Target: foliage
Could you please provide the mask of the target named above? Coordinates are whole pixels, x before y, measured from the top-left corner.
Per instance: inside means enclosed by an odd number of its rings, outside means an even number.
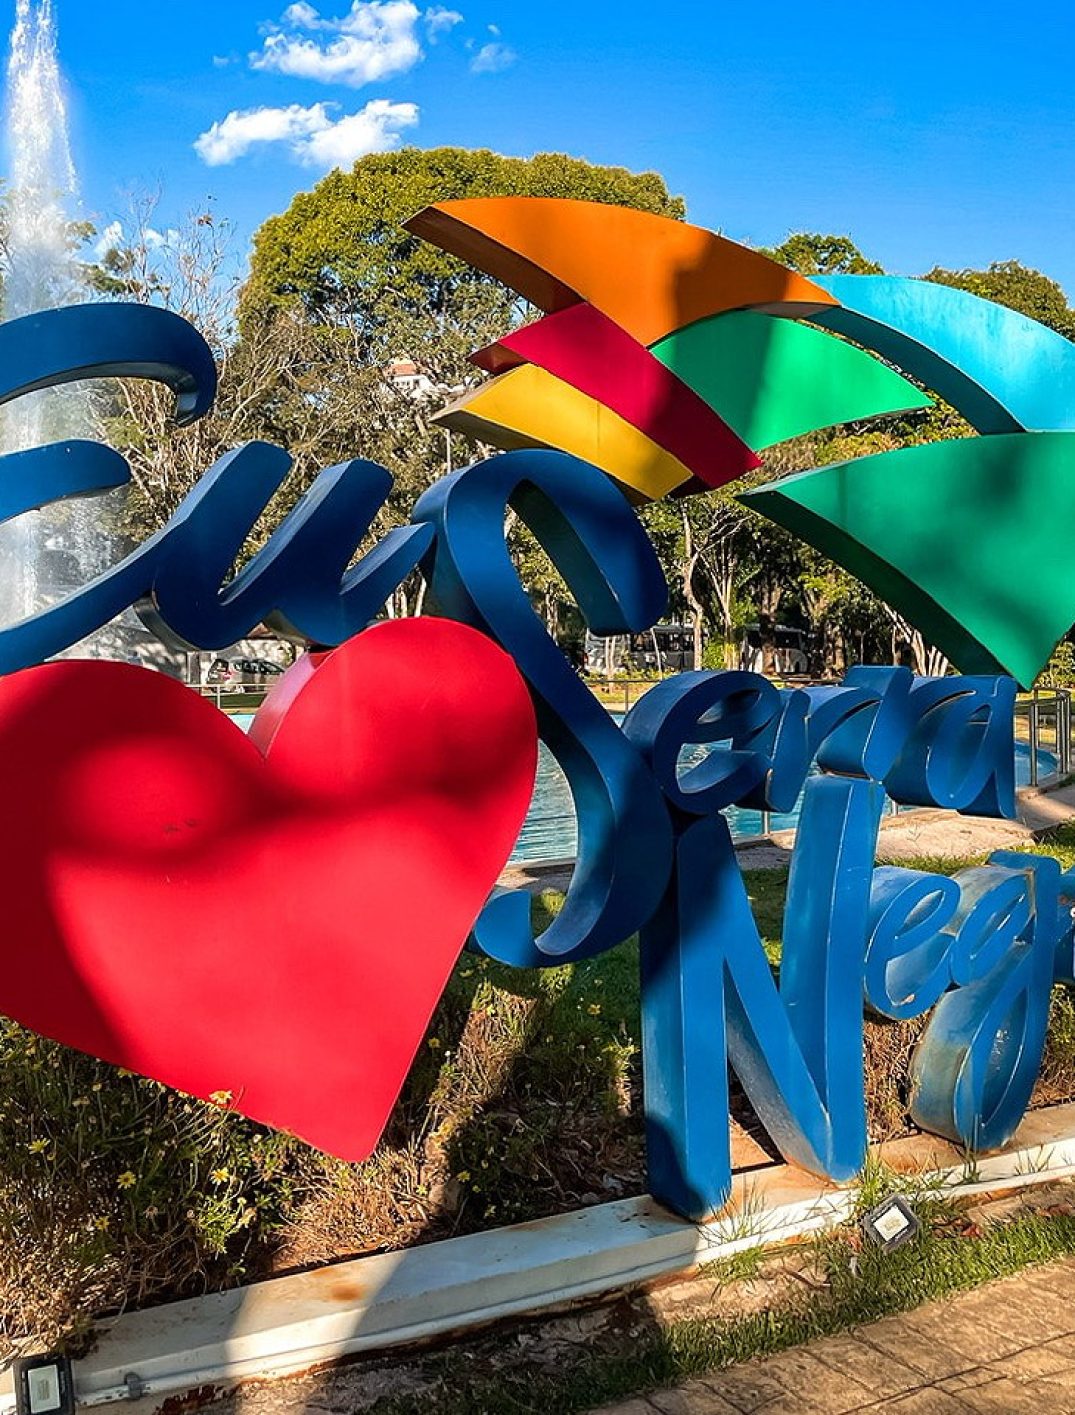
[[[356,452],[389,466],[397,478],[392,517],[405,520],[414,501],[445,468],[445,435],[429,420],[453,396],[477,379],[469,354],[503,335],[528,314],[526,304],[496,280],[403,230],[403,222],[430,203],[453,199],[498,196],[540,196],[607,202],[682,219],[686,209],[656,173],[635,174],[550,152],[526,159],[456,148],[410,149],[364,157],[348,172],[334,171],[311,191],[297,195],[286,212],[267,221],[255,236],[250,276],[239,301],[243,342],[255,342],[283,321],[314,346],[302,355],[308,387],[318,390],[317,419],[300,418],[302,437],[285,424],[278,430],[285,444],[305,447],[323,465]],[[401,358],[412,362],[432,390],[425,397],[392,385],[389,366]]]
[[[540,195],[612,202],[681,218],[685,209],[656,174],[636,174],[551,153],[524,160],[448,147],[433,151],[407,150],[362,158],[350,172],[335,171],[257,232],[249,279],[241,289],[231,276],[233,231],[210,210],[196,213],[162,242],[154,228],[154,198],[139,202],[123,224],[126,234],[89,274],[101,294],[161,304],[188,318],[205,334],[220,361],[220,389],[214,413],[190,429],[175,428],[172,397],[156,386],[124,382],[101,412],[104,433],[131,461],[135,490],[127,511],[126,528],[139,538],[159,528],[210,464],[239,443],[259,437],[283,445],[294,455],[295,469],[245,550],[249,555],[323,468],[360,455],[392,469],[396,487],[373,532],[407,520],[414,502],[452,459],[452,440],[431,421],[449,394],[476,378],[468,356],[526,316],[525,306],[499,283],[405,232],[401,223],[429,202],[463,196]],[[428,383],[424,393],[393,381],[391,365],[400,359],[412,360]],[[422,600],[416,581],[395,596],[394,612],[415,613]]]
[[[244,322],[271,308],[300,308],[305,318],[321,326],[347,330],[367,361],[384,362],[405,351],[426,367],[419,354],[433,353],[442,382],[454,382],[467,372],[467,355],[491,334],[495,337],[514,321],[516,297],[496,281],[403,230],[403,222],[435,201],[498,196],[571,198],[623,205],[681,219],[686,214],[683,199],[670,197],[662,178],[654,173],[634,174],[617,167],[603,167],[553,152],[526,159],[505,157],[487,150],[408,148],[361,158],[349,172],[336,169],[310,192],[298,194],[284,214],[269,219],[256,234],[250,278],[241,302]]]
[[[883,274],[881,265],[865,257],[849,236],[800,232],[791,234],[782,244],[762,252],[772,259],[796,270],[805,275],[836,274]]]
[[[156,1083],[119,1071],[4,1022],[0,1034],[0,1331],[8,1341],[32,1332],[49,1346],[61,1335],[77,1336],[99,1312],[236,1282],[257,1269],[259,1259],[290,1207],[290,1186],[300,1146],[289,1138],[251,1126],[219,1106],[204,1105]]]
[[[1040,676],[1036,686],[1048,688],[1070,687],[1075,686],[1075,646],[1069,638],[1064,638],[1055,648],[1046,667]]]

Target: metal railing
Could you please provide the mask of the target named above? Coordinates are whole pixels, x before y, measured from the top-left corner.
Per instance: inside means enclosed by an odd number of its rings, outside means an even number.
[[[1071,773],[1073,757],[1072,738],[1072,692],[1066,689],[1035,690],[1031,696],[1018,700],[1016,706],[1016,738],[1027,742],[1029,757],[1029,785],[1036,788],[1043,779],[1050,779],[1055,776],[1064,777]],[[1040,758],[1042,751],[1051,751],[1056,761],[1055,770],[1042,774]],[[1025,738],[1021,729],[1025,721]]]
[[[582,680],[603,705],[611,711],[627,713],[647,691],[666,678],[679,676],[679,670],[656,677],[623,679],[619,678],[604,679],[599,677],[586,677]],[[789,687],[811,686],[817,683],[817,679],[804,676],[784,675],[779,681]]]
[[[264,698],[270,684],[276,679],[270,679],[268,684],[264,683],[236,684],[223,683],[215,684],[187,681],[185,685],[223,710],[225,699],[242,699],[240,703],[229,705],[242,711],[254,711]]]

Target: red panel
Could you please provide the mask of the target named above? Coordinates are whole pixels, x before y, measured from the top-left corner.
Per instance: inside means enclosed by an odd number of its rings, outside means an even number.
[[[236,1109],[352,1161],[369,1155],[383,1129],[461,946],[513,846],[530,800],[536,765],[536,727],[526,688],[509,657],[475,630],[431,619],[380,624],[325,657],[314,670],[304,660],[279,683],[252,740],[214,707],[164,676],[117,663],[59,662],[0,681],[0,753],[5,763],[6,809],[0,831],[6,949],[0,976],[0,1010],[40,1033],[204,1098],[228,1091]]]
[[[607,407],[681,461],[702,482],[711,487],[721,486],[760,466],[761,460],[705,401],[613,321],[588,304],[576,305],[522,328],[471,357],[477,365],[496,374],[522,363],[534,364]]]

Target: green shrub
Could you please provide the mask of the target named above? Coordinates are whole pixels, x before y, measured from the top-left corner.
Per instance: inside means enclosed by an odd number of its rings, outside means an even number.
[[[1037,681],[1036,686],[1051,688],[1075,686],[1075,644],[1065,638],[1056,646],[1045,668]]]
[[[289,1209],[289,1176],[301,1147],[291,1138],[261,1130],[220,1107],[205,1104],[42,1039],[4,1021],[0,1025],[0,1332],[9,1339],[33,1332],[48,1342],[84,1328],[94,1313],[235,1281],[246,1275],[251,1258],[283,1221]]]

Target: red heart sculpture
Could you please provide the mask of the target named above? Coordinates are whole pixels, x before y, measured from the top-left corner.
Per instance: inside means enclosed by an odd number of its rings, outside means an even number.
[[[511,659],[477,631],[448,621],[428,619],[381,623],[311,666],[305,659],[288,672],[258,714],[250,740],[214,706],[162,675],[112,662],[58,662],[0,680],[0,760],[5,778],[0,863],[8,942],[0,973],[0,1011],[44,1035],[206,1099],[228,1091],[235,1109],[349,1160],[365,1159],[377,1143],[461,947],[511,851],[530,801],[536,767],[536,726],[528,693]]]

